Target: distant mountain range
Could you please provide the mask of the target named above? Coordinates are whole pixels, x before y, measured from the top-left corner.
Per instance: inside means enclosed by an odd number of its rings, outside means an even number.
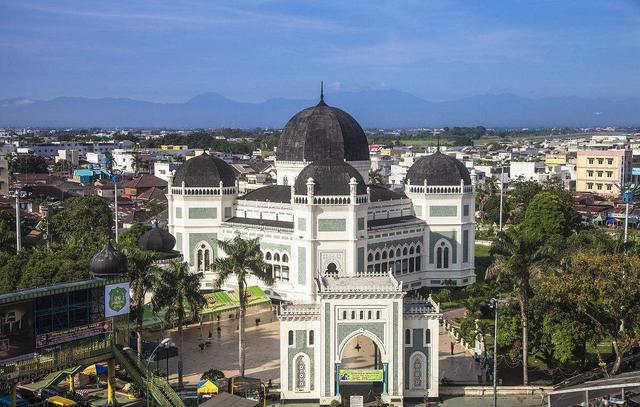
[[[476,96],[457,100],[436,102],[425,100],[408,93],[394,90],[370,90],[364,91],[330,93],[326,97],[326,102],[350,113],[364,128],[403,128],[457,126],[516,127],[563,127],[640,126],[640,98],[631,98],[624,100],[590,99],[577,97],[529,98],[508,94]],[[99,98],[61,97],[46,101],[17,98],[0,101],[0,127],[76,127],[129,128],[133,127],[154,128],[207,128],[230,127],[238,128],[281,127],[298,111],[315,104],[318,100],[300,100],[276,98],[259,103],[238,102],[215,93],[204,93],[184,103],[156,103],[123,98]]]

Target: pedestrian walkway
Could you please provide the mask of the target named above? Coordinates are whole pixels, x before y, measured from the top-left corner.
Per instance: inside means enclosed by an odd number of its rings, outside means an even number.
[[[478,384],[478,376],[481,375],[484,381],[486,379],[480,362],[476,362],[471,354],[464,349],[461,345],[455,342],[455,338],[450,333],[441,328],[439,340],[439,351],[440,363],[439,370],[440,380],[446,379],[453,383],[457,383]],[[451,343],[455,343],[452,356],[451,352]]]

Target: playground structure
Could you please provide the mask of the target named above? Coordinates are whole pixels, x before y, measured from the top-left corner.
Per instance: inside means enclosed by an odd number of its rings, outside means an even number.
[[[124,279],[93,279],[10,293],[0,295],[0,382],[5,393],[9,393],[12,407],[18,405],[16,389],[18,385],[37,380],[40,388],[52,387],[66,379],[70,392],[74,390],[74,375],[91,365],[102,362],[107,364],[107,402],[115,405],[115,375],[117,363],[140,388],[148,389],[148,397],[161,407],[184,407],[182,400],[166,382],[150,375],[147,369],[126,346],[130,333],[128,308],[111,316],[104,310],[113,303],[113,298],[108,297],[105,304],[105,294],[110,288],[129,283]],[[122,305],[116,301],[116,309]]]

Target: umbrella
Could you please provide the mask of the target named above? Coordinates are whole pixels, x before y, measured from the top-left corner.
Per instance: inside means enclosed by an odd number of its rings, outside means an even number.
[[[202,380],[198,383],[197,388],[197,393],[200,394],[218,394],[218,386],[215,384],[210,380]]]
[[[94,364],[87,366],[82,372],[83,374],[88,375],[106,375],[108,370],[106,366],[98,364]]]

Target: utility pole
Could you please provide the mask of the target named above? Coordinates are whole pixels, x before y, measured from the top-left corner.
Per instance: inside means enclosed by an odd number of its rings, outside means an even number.
[[[498,310],[499,298],[492,298],[490,301],[490,305],[494,310],[494,338],[493,361],[493,406],[497,407],[497,345],[498,323]]]
[[[21,247],[21,237],[20,216],[20,191],[19,187],[16,191],[16,251],[20,253]]]
[[[499,231],[501,232],[503,228],[503,201],[504,179],[504,163],[501,163],[500,182],[500,199],[499,220]]]
[[[115,238],[117,244],[119,239],[118,224],[118,191],[117,184],[119,180],[117,175],[112,175],[112,180],[114,184],[114,214],[115,234]]]

